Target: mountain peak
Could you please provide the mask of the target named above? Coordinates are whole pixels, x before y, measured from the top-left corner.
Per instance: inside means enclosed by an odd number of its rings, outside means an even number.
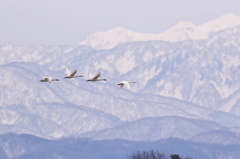
[[[185,21],[183,21],[178,23],[173,27],[171,28],[174,29],[178,29],[176,30],[182,29],[180,30],[185,29],[183,30],[195,29],[196,27],[193,23]]]
[[[160,39],[167,41],[173,42],[186,40],[195,39],[201,39],[205,37],[207,35],[201,33],[198,28],[198,27],[194,25],[194,24],[190,22],[183,21],[176,24],[176,25],[164,32],[160,34],[159,35]]]
[[[92,47],[96,49],[109,49],[114,47],[122,41],[123,41],[123,39],[126,34],[134,34],[134,32],[121,27],[117,27],[112,29],[111,29],[107,31],[102,32],[98,32],[88,37],[83,41],[79,44],[82,45],[87,45]]]
[[[110,49],[115,47],[120,44],[128,42],[137,41],[141,41],[154,39],[153,36],[155,36],[154,34],[140,33],[132,31],[133,30],[126,29],[122,27],[118,27],[114,28],[104,32],[98,32],[88,37],[83,41],[79,44],[82,45],[87,45],[99,50],[104,49]]]
[[[220,31],[225,29],[234,27],[240,25],[240,16],[235,15],[230,13],[226,14],[214,20],[199,26],[199,29],[204,32],[215,32]]]
[[[234,15],[236,14],[229,13],[227,14],[226,14],[222,16],[220,16],[217,20],[225,21],[226,19],[228,21],[229,20],[233,22],[234,21],[239,21],[240,20],[240,16]]]
[[[121,32],[135,32],[130,30],[119,26],[120,27],[116,27],[107,31],[105,31],[105,33],[108,32],[120,33]]]

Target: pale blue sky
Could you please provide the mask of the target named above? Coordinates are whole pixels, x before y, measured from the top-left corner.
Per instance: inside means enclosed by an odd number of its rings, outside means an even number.
[[[232,13],[240,16],[240,0],[0,0],[0,45],[8,43],[20,45],[32,45],[36,44],[53,45],[57,44],[64,45],[73,45],[78,43],[88,36],[96,32],[105,31],[118,26],[133,30],[138,32],[153,33],[160,33],[173,26],[178,22],[183,21],[189,21],[197,25],[207,22],[227,13]]]

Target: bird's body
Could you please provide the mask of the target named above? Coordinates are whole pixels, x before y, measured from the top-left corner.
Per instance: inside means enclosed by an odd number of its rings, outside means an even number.
[[[126,86],[129,90],[130,88],[129,82],[130,83],[137,83],[135,82],[131,82],[125,81],[121,81],[121,82],[116,85],[119,85],[121,89],[122,88],[124,87],[122,86]]]
[[[101,73],[100,71],[98,74],[93,77],[92,77],[90,73],[89,75],[90,77],[91,78],[86,81],[93,81],[91,82],[100,81],[108,81],[105,79],[97,79],[100,77]]]
[[[53,81],[61,81],[58,79],[54,79],[51,77],[43,77],[41,81],[40,79],[40,82],[47,82],[51,83]]]
[[[70,78],[83,77],[82,75],[74,75],[77,73],[77,69],[76,69],[72,72],[70,72],[70,70],[66,68],[66,72],[67,76],[64,78]]]

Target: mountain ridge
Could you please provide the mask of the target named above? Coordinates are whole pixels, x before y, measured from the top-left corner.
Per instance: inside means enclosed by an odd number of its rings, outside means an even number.
[[[204,24],[196,26],[190,22],[180,22],[175,25],[169,29],[163,32],[158,34],[146,33],[140,33],[127,29],[121,27],[117,27],[103,32],[99,32],[91,35],[81,42],[80,41],[79,45],[86,45],[90,46],[95,49],[99,50],[106,49],[111,49],[117,46],[117,45],[129,42],[140,41],[158,40],[174,42],[182,41],[187,40],[199,40],[206,39],[210,33],[219,31],[234,27],[240,25],[240,16],[235,15],[230,13],[228,13]]]

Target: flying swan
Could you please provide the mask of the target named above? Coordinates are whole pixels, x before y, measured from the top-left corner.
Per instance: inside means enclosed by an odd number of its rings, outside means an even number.
[[[70,78],[83,77],[82,75],[74,75],[77,73],[77,69],[76,68],[73,72],[69,72],[71,71],[67,68],[66,67],[66,72],[67,76],[64,78]]]
[[[93,78],[91,74],[89,74],[89,78],[91,78],[86,81],[93,81],[91,82],[98,81],[108,81],[105,79],[98,79],[99,76],[100,78],[101,72],[100,72],[95,76]]]
[[[54,79],[51,77],[43,77],[41,81],[40,79],[40,82],[47,82],[51,83],[51,81],[61,81],[58,79]]]
[[[122,88],[124,87],[122,86],[126,86],[129,90],[130,88],[129,82],[130,83],[138,83],[136,82],[131,82],[125,81],[121,81],[121,82],[116,85],[119,85],[121,89]]]

